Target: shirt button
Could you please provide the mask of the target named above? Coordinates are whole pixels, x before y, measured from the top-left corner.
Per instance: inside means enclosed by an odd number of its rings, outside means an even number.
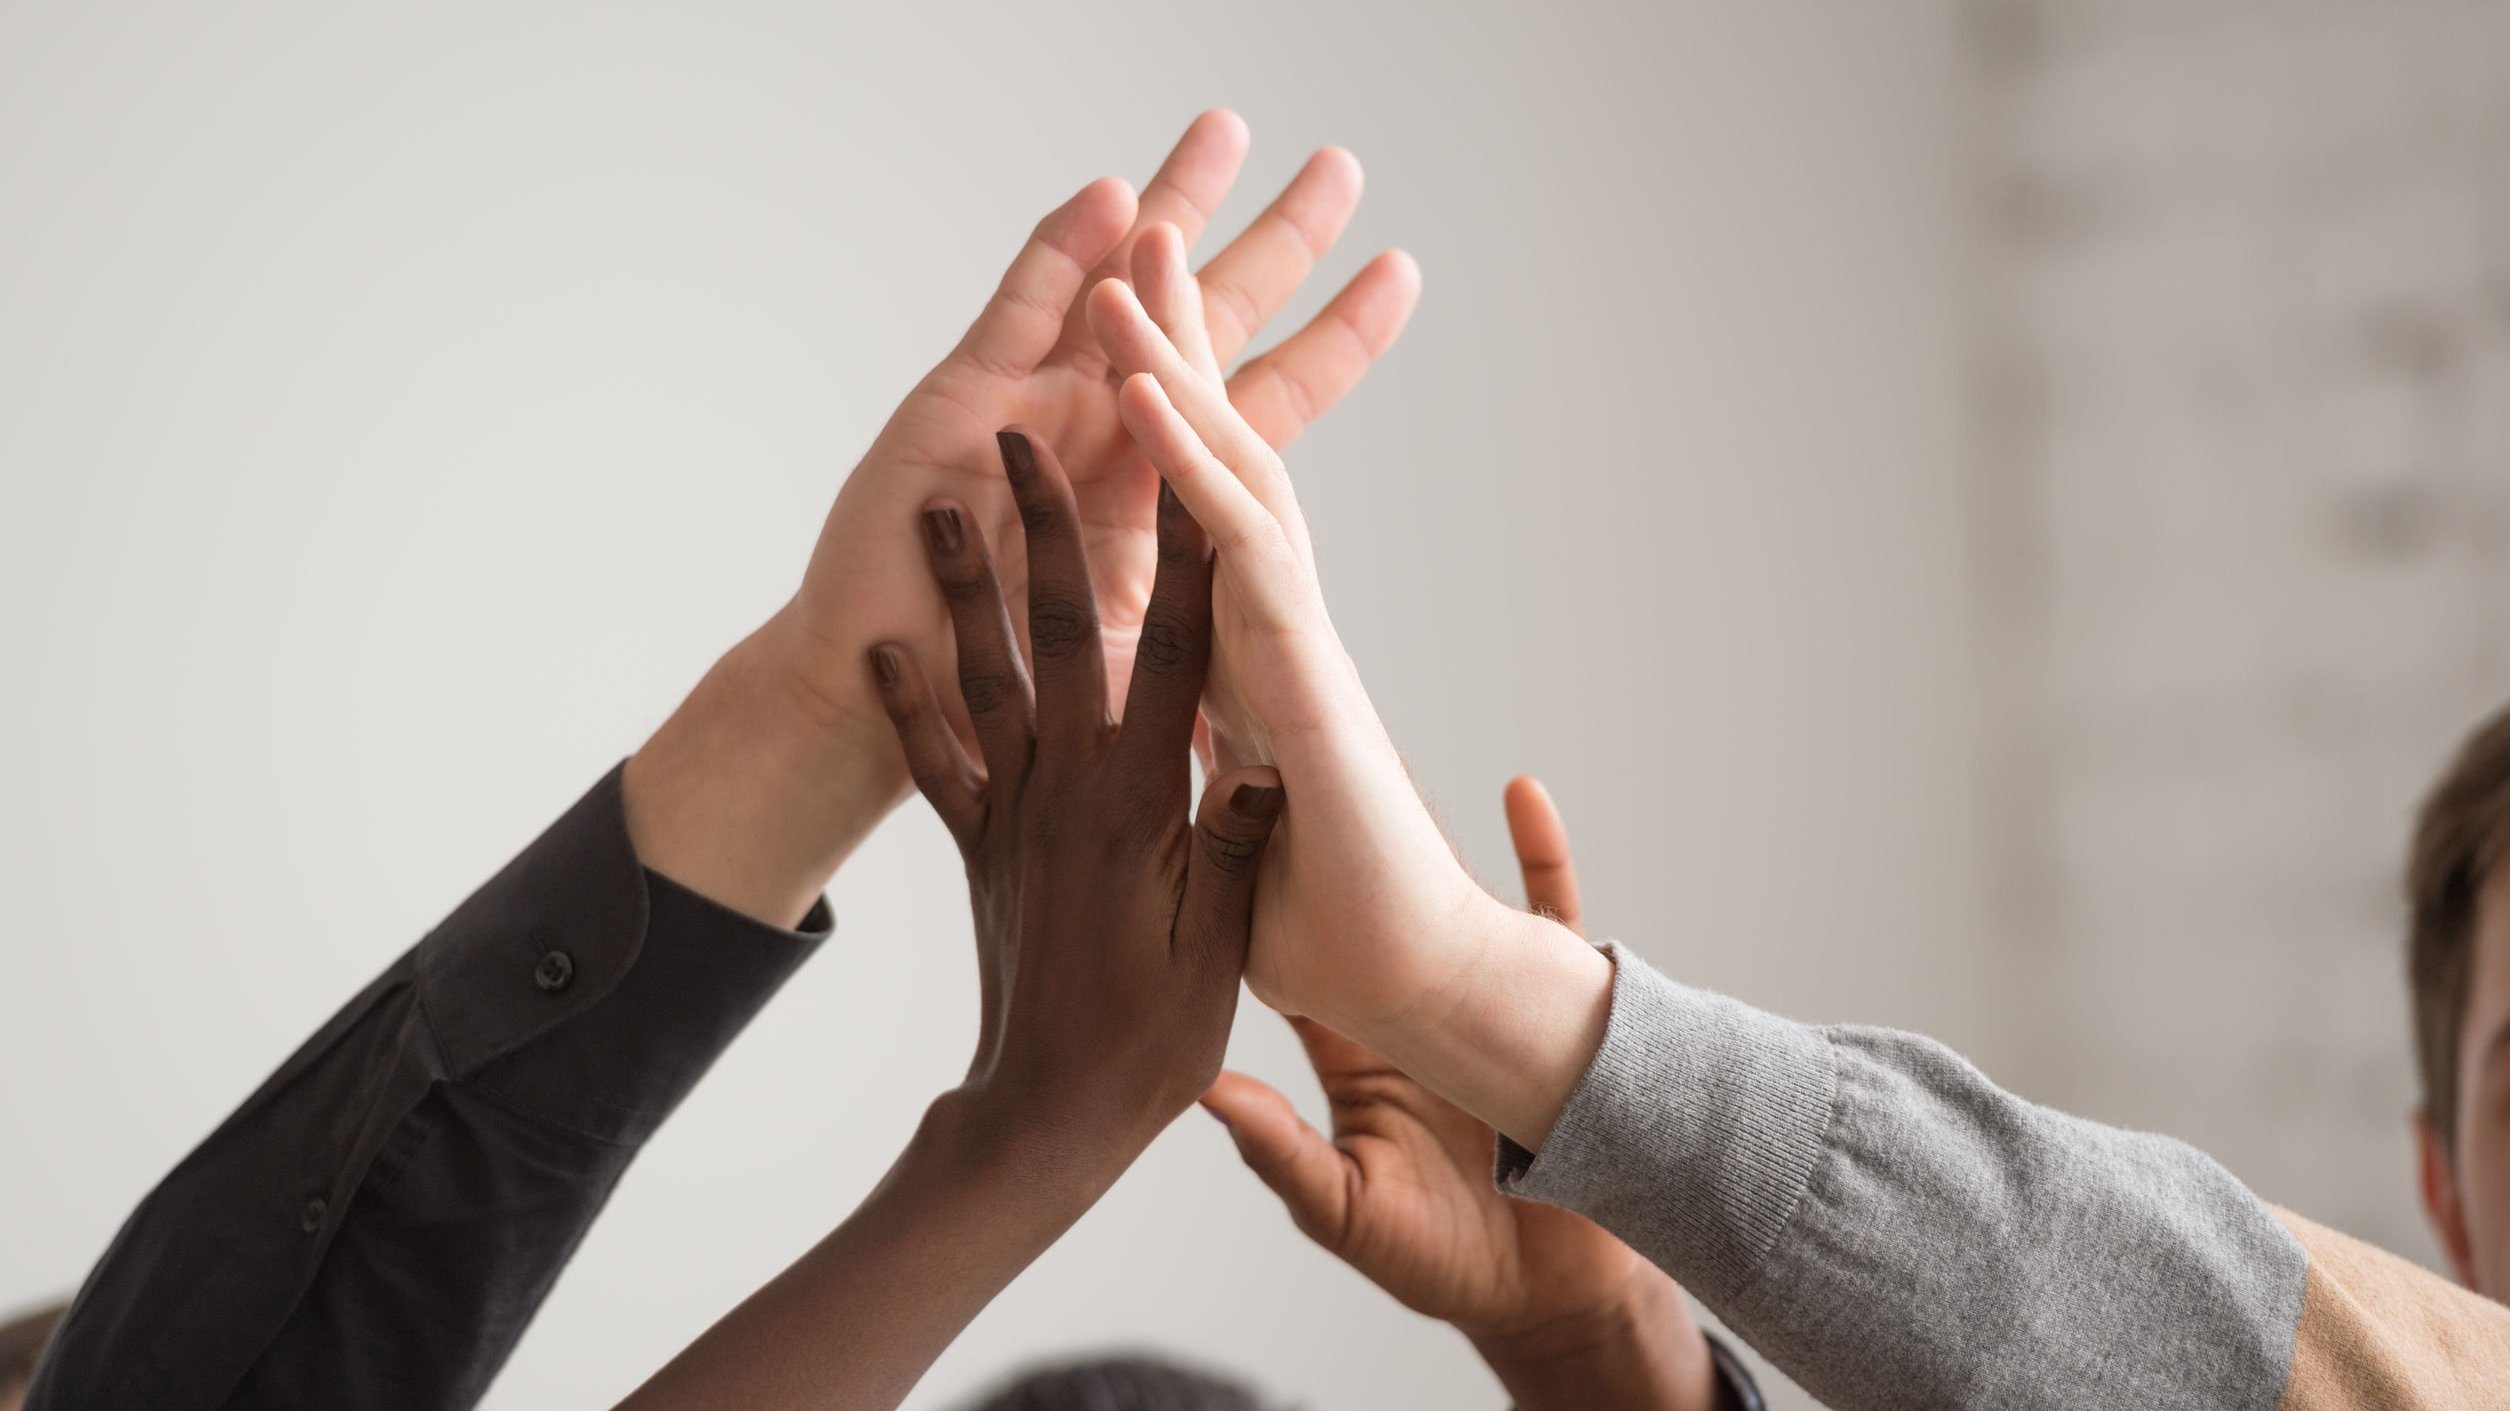
[[[317,1233],[324,1223],[328,1208],[326,1199],[318,1196],[308,1200],[302,1212],[300,1224],[303,1231],[308,1234]]]
[[[561,992],[570,985],[574,974],[574,965],[570,955],[565,950],[553,948],[544,953],[534,970],[534,981],[542,991],[553,993]]]

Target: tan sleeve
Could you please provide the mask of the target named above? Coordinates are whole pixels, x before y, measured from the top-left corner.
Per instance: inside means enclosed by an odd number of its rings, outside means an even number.
[[[2280,1411],[2444,1411],[2510,1406],[2510,1308],[2463,1289],[2413,1263],[2277,1208],[2273,1212],[2306,1251],[2309,1260],[2302,1307]]]

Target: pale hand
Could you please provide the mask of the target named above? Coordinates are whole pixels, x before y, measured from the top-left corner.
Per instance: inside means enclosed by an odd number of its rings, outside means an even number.
[[[1140,196],[1115,178],[1094,181],[1040,223],[963,339],[905,398],[838,494],[797,595],[724,658],[627,768],[628,823],[640,856],[658,871],[736,909],[785,925],[800,917],[847,853],[908,791],[904,760],[861,670],[864,650],[885,639],[940,661],[950,653],[949,613],[919,562],[916,513],[934,497],[956,497],[996,556],[1005,592],[1019,602],[1029,573],[1016,510],[998,471],[997,431],[1020,426],[1060,451],[1074,488],[1104,633],[1111,706],[1120,710],[1151,589],[1157,477],[1126,437],[1106,361],[1085,328],[1079,301],[1092,276],[1124,269],[1135,236],[1154,225],[1198,232],[1229,190],[1246,153],[1247,131],[1236,115],[1216,110],[1196,119]],[[1352,388],[1399,333],[1418,297],[1417,271],[1392,253],[1368,263],[1307,326],[1236,370],[1226,393],[1271,442],[1284,445]],[[1349,153],[1326,148],[1192,281],[1215,312],[1212,343],[1234,358],[1297,289],[1347,223],[1360,197],[1361,171]],[[951,702],[953,725],[970,738],[964,712]]]

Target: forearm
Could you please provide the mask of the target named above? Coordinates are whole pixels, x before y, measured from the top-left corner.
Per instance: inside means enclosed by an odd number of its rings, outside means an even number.
[[[788,615],[779,614],[723,656],[628,764],[623,782],[630,836],[644,865],[715,901],[768,924],[790,925],[806,913],[847,856],[905,796],[908,784],[889,726],[874,699],[826,696],[786,664],[812,649]]]
[[[755,1411],[881,1408],[896,1406],[971,1319],[1082,1215],[1120,1174],[1131,1152],[1116,1144],[1063,1143],[1018,1135],[950,1095],[934,1105],[905,1151],[870,1196],[823,1241],[708,1331],[622,1404],[622,1411],[739,1406]]]
[[[2291,1370],[2310,1260],[2283,1222],[2218,1165],[2181,1143],[2072,1119],[2007,1094],[1942,1046],[1903,1032],[1804,1026],[1671,982],[1621,951],[1608,1035],[1537,1156],[1502,1148],[1503,1187],[1586,1213],[1658,1263],[1811,1393],[1841,1410],[1906,1406],[2275,1406]]]
[[[1654,1266],[1640,1266],[1627,1297],[1594,1314],[1501,1337],[1475,1337],[1473,1346],[1514,1400],[1516,1411],[1581,1411],[1602,1406],[1629,1411],[1671,1411],[1718,1406],[1717,1372],[1705,1342],[1673,1282]]]
[[[43,1369],[29,1405],[468,1407],[478,1398],[634,1154],[824,935],[824,916],[807,935],[765,927],[646,871],[630,848],[615,774],[596,787],[325,1025],[144,1199],[88,1280]]]

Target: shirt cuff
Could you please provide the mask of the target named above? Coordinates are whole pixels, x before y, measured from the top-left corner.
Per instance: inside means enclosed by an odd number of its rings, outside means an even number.
[[[419,1005],[448,1079],[464,1083],[522,1113],[607,1141],[643,1141],[834,928],[824,899],[814,905],[799,930],[785,931],[719,905],[641,866],[628,836],[616,768],[423,941],[417,955]]]
[[[1835,1062],[1827,1040],[1811,1029],[1723,997],[1676,984],[1618,943],[1606,946],[1616,970],[1606,1036],[1538,1155],[1501,1137],[1494,1175],[1503,1192],[1572,1209],[1598,1222],[1664,1266],[1681,1283],[1714,1306],[1747,1283],[1794,1213],[1827,1138],[1837,1086]]]

